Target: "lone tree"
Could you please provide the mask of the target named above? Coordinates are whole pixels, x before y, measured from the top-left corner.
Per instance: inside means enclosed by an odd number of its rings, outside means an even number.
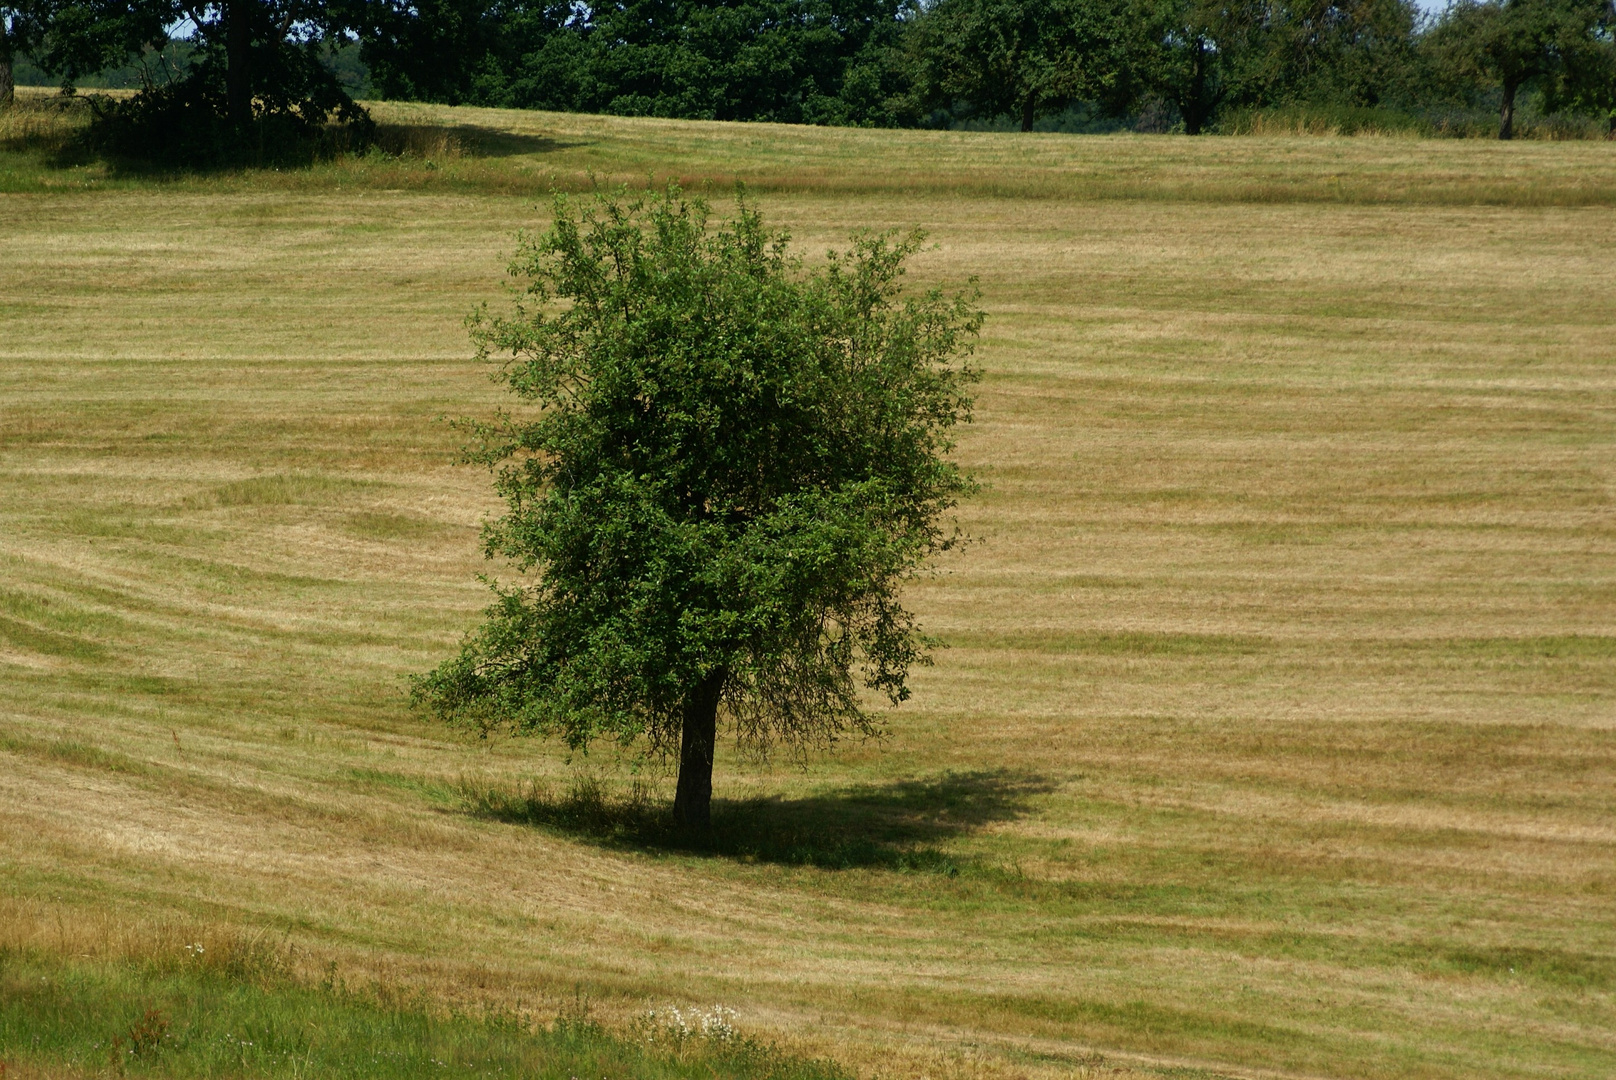
[[[537,412],[481,426],[471,459],[493,466],[508,512],[484,528],[485,554],[510,558],[529,580],[504,587],[458,656],[416,681],[416,698],[449,721],[563,737],[575,749],[602,737],[679,755],[674,817],[683,826],[708,826],[718,716],[723,712],[742,741],[762,749],[779,740],[799,745],[877,729],[858,685],[901,702],[910,665],[927,662],[928,645],[897,593],[928,559],[956,543],[940,517],[975,485],[949,458],[954,426],[969,419],[976,371],[967,363],[982,317],[966,296],[899,295],[899,277],[922,238],[862,237],[812,273],[787,254],[787,234],[770,230],[743,199],[734,218],[713,226],[708,205],[672,189],[655,196],[599,196],[580,211],[558,196],[553,227],[537,241],[524,241],[510,272],[527,283],[511,314],[473,322],[480,357],[500,359],[496,377]]]

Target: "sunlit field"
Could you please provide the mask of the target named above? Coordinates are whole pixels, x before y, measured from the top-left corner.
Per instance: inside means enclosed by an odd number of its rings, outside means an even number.
[[[50,124],[0,131],[0,424],[0,956],[0,998],[56,963],[119,963],[190,940],[262,942],[314,992],[325,978],[411,995],[412,1008],[554,1016],[582,1002],[611,1031],[629,1031],[648,1008],[728,1006],[740,1031],[861,1076],[1610,1077],[1616,1067],[1616,144],[850,131],[383,106],[387,152],[286,172],[137,176],[51,148]],[[487,599],[476,526],[496,508],[486,471],[456,464],[455,416],[487,416],[504,402],[472,358],[462,319],[479,302],[499,304],[516,230],[544,227],[548,188],[585,189],[591,176],[613,183],[676,178],[726,209],[738,178],[811,261],[858,229],[925,228],[935,244],[911,266],[915,286],[979,279],[986,311],[979,406],[958,455],[988,487],[958,518],[975,540],[910,593],[927,629],[948,642],[880,740],[768,763],[720,756],[713,837],[693,844],[660,824],[673,784],[658,762],[449,732],[408,707],[408,678],[450,654]],[[40,1055],[9,1034],[0,1056],[40,1075],[95,1075],[106,1063]],[[231,1075],[294,1075],[244,1061]]]

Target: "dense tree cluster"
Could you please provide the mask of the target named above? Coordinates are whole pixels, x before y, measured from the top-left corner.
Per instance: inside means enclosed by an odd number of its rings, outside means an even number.
[[[1290,106],[1393,109],[1411,112],[1496,109],[1501,136],[1510,138],[1523,100],[1543,112],[1594,114],[1616,123],[1616,0],[1456,0],[1440,17],[1424,18],[1410,0],[600,0],[214,0],[6,0],[0,3],[0,101],[9,93],[11,60],[18,55],[68,83],[158,49],[183,34],[190,62],[123,108],[126,120],[185,122],[215,140],[275,119],[291,131],[361,115],[330,68],[333,45],[364,59],[374,93],[439,102],[692,118],[903,126],[945,125],[971,119],[1032,129],[1041,119],[1079,107],[1092,117],[1156,117],[1160,126],[1198,134],[1235,111]]]
[[[521,3],[491,7],[481,0],[431,0],[428,7],[394,1],[370,8],[362,52],[378,89],[387,95],[450,102],[669,117],[843,124],[896,122],[886,103],[903,88],[893,60],[906,24],[904,0],[721,0],[717,2],[630,0],[602,5]]]
[[[1616,9],[1609,0],[1460,0],[1437,20],[1424,20],[1411,0],[896,0],[624,0],[602,5],[436,0],[432,8],[389,0],[370,9],[369,24],[358,30],[377,88],[387,95],[449,102],[694,118],[892,125],[938,124],[964,116],[1003,117],[1029,130],[1039,118],[1081,103],[1100,115],[1123,116],[1153,109],[1193,135],[1229,111],[1297,104],[1414,110],[1497,107],[1507,136],[1517,94],[1535,91],[1543,108],[1611,114],[1616,75]]]

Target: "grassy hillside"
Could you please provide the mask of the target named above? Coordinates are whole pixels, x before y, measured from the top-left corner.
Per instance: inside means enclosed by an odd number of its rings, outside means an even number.
[[[457,110],[390,109],[388,138],[405,151],[292,172],[150,178],[61,157],[46,135],[12,138],[0,158],[0,653],[0,878],[13,945],[31,957],[77,955],[85,938],[180,923],[283,940],[305,972],[415,990],[441,1006],[555,1009],[582,990],[612,1024],[658,1005],[726,1004],[744,1029],[874,1076],[988,1076],[1138,1073],[1355,1077],[1599,1077],[1616,1071],[1616,319],[1616,145],[852,132]],[[978,541],[912,593],[926,625],[951,643],[881,741],[809,763],[721,762],[717,833],[704,848],[669,843],[653,810],[672,784],[601,753],[572,760],[542,743],[462,740],[408,711],[403,678],[445,657],[484,603],[475,525],[492,507],[486,473],[456,466],[446,415],[487,414],[500,399],[470,359],[461,317],[499,289],[515,230],[542,226],[541,192],[590,175],[726,185],[743,176],[810,255],[862,228],[925,226],[938,244],[915,263],[916,283],[981,278],[988,321],[980,411],[960,454],[990,489],[961,516]]]
[[[542,197],[554,188],[581,189],[596,181],[630,183],[670,180],[729,189],[738,180],[764,193],[1054,200],[1123,199],[1208,203],[1347,203],[1412,205],[1616,206],[1616,183],[1610,143],[1425,139],[1413,137],[1317,138],[1275,137],[1191,138],[1122,135],[1076,139],[1066,135],[831,128],[794,125],[716,123],[382,103],[371,107],[381,126],[381,153],[351,157],[311,169],[162,177],[168,187],[204,191],[327,191],[338,188]],[[112,168],[79,153],[51,149],[88,119],[88,109],[33,88],[18,90],[26,107],[0,117],[0,148],[31,149],[0,168],[0,192],[142,189],[155,178],[144,171]]]

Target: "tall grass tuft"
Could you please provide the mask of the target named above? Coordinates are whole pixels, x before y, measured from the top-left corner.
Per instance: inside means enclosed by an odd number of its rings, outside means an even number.
[[[1429,123],[1419,117],[1391,109],[1336,106],[1294,105],[1285,107],[1231,111],[1217,126],[1217,133],[1231,135],[1266,136],[1369,136],[1413,138],[1434,136],[1435,132]]]
[[[378,151],[388,156],[438,162],[457,160],[465,156],[467,149],[462,138],[450,128],[438,125],[394,123],[377,124],[375,135],[375,145]]]
[[[61,153],[81,137],[90,123],[91,113],[86,102],[78,97],[19,93],[11,106],[0,110],[0,150],[19,152]]]
[[[1486,110],[1464,110],[1407,112],[1395,109],[1323,105],[1295,104],[1268,108],[1234,110],[1225,115],[1216,126],[1217,134],[1282,137],[1293,136],[1333,137],[1338,136],[1368,136],[1404,138],[1468,138],[1497,139],[1498,115]],[[1607,138],[1609,125],[1596,118],[1583,116],[1528,114],[1517,118],[1516,138],[1548,140],[1582,140]]]

